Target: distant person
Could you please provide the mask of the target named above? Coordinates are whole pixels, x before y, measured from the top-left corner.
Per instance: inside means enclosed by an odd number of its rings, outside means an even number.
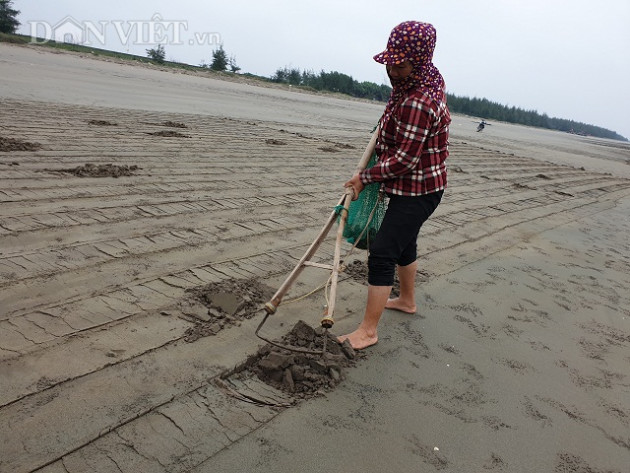
[[[486,124],[485,120],[483,120],[478,124],[477,131],[477,132],[481,132],[485,127]]]
[[[374,57],[375,61],[385,65],[393,89],[380,122],[376,150],[378,161],[373,167],[356,174],[344,186],[353,188],[355,199],[367,184],[378,182],[390,198],[386,214],[379,231],[369,247],[368,266],[368,295],[363,319],[356,331],[338,338],[342,342],[347,339],[355,349],[363,349],[378,342],[377,326],[385,308],[412,314],[416,312],[415,289],[415,278],[417,270],[417,239],[421,227],[440,203],[447,181],[445,161],[449,154],[448,149],[450,114],[446,102],[445,83],[441,74],[432,62],[437,33],[431,24],[406,20],[391,31],[386,50]],[[389,299],[397,269],[400,282],[400,297]]]

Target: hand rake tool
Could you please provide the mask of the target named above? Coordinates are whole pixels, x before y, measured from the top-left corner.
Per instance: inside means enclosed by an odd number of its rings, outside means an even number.
[[[334,314],[338,280],[341,269],[341,248],[344,231],[348,216],[348,209],[354,196],[353,188],[346,188],[345,192],[332,212],[318,235],[305,253],[271,299],[264,307],[266,314],[256,330],[255,335],[270,344],[287,350],[312,354],[322,354],[326,352],[327,331],[334,325]],[[321,323],[324,330],[324,346],[321,352],[316,352],[297,347],[290,347],[268,339],[260,335],[260,331],[270,315],[276,312],[285,295],[297,279],[306,266],[319,268],[331,271],[329,299]],[[337,220],[339,221],[332,264],[324,264],[311,261],[313,257]],[[365,169],[374,151],[378,132],[378,128],[373,134],[370,141],[357,165],[357,173]]]

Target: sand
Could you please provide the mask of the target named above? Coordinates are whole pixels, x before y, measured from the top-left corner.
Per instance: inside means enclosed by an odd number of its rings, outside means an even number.
[[[343,182],[351,175],[383,106],[379,104],[304,93],[273,86],[259,87],[242,78],[226,80],[0,43],[0,472],[246,472],[387,471],[627,472],[630,461],[630,193],[629,144],[498,123],[477,134],[475,117],[453,116],[449,186],[443,202],[421,232],[416,316],[386,310],[379,330],[379,343],[348,363],[322,365],[306,360],[312,371],[290,368],[294,360],[265,360],[276,385],[251,366],[270,354],[254,333],[263,316],[254,310],[279,286],[314,239],[342,193]],[[317,328],[326,302],[323,291],[304,296],[326,282],[328,271],[308,267],[264,328],[264,336],[279,340],[300,321]],[[348,269],[340,279],[332,334],[346,333],[359,323],[365,296],[365,252],[343,247]],[[303,396],[284,378],[286,369],[298,377],[319,372],[331,379]],[[330,263],[334,246],[331,234],[318,251],[316,261]]]

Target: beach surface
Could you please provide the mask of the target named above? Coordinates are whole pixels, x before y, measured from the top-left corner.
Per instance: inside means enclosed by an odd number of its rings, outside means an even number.
[[[421,231],[416,315],[385,311],[379,330],[379,341],[340,369],[323,368],[331,383],[305,395],[272,384],[248,370],[265,343],[255,335],[265,304],[307,250],[336,206],[382,112],[383,104],[301,92],[236,77],[170,71],[155,67],[0,43],[0,472],[377,472],[628,472],[630,456],[630,144],[494,122],[477,134],[475,117],[453,115],[448,189],[440,206]],[[267,338],[282,338],[299,320],[317,328],[324,310],[328,270],[309,266],[262,329]],[[347,268],[340,276],[332,334],[352,331],[361,319],[366,294],[365,253],[344,243],[342,251]],[[335,226],[312,259],[325,265],[333,261]],[[313,374],[323,366],[310,360]]]

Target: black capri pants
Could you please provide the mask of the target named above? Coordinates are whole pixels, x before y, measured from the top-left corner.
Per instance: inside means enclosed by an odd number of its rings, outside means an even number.
[[[441,201],[443,190],[419,196],[407,196],[391,195],[386,213],[380,228],[369,248],[368,265],[368,284],[375,286],[392,286],[394,281],[396,265],[406,266],[417,260],[417,240],[420,229],[423,224],[435,210]]]

